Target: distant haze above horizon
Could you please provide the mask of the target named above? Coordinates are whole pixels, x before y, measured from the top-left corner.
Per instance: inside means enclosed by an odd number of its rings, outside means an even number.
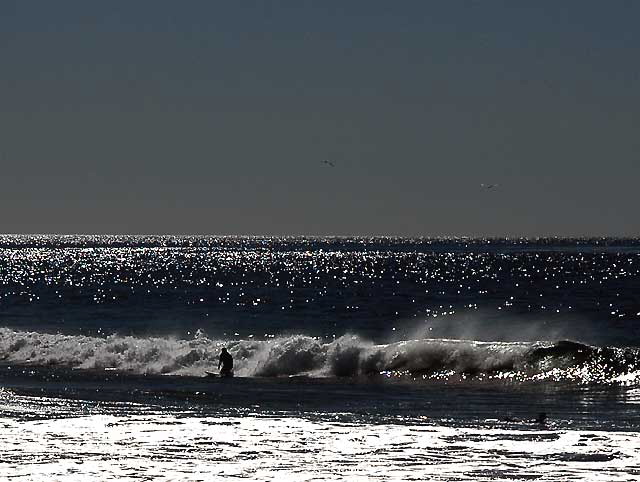
[[[58,233],[461,236],[640,236],[638,183],[640,179],[640,2],[379,1],[177,2],[165,0],[90,2],[83,1],[5,0],[0,5],[0,103],[0,210],[3,233]]]

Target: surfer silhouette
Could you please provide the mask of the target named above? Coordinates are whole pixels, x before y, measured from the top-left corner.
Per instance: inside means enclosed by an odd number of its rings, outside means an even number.
[[[227,350],[227,349],[223,347],[220,355],[218,368],[220,371],[220,376],[232,376],[233,372],[233,359],[231,355]]]

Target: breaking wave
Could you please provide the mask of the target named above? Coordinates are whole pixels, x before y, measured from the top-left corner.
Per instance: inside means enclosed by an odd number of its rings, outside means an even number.
[[[635,348],[596,347],[570,341],[550,342],[487,342],[447,339],[406,340],[389,344],[375,344],[354,335],[346,335],[329,342],[303,335],[295,335],[265,340],[228,341],[211,339],[200,331],[190,340],[165,337],[140,337],[113,335],[105,337],[97,337],[16,331],[0,327],[0,360],[5,364],[69,367],[88,370],[109,369],[145,374],[165,374],[201,377],[207,371],[216,371],[220,348],[225,345],[235,358],[235,375],[261,377],[302,376],[327,377],[386,376],[424,378],[494,378],[520,380],[575,380],[581,382],[615,382],[634,383],[640,379],[640,350]]]

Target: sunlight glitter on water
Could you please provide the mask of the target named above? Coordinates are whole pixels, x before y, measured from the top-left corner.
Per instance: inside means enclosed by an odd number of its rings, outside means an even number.
[[[143,414],[133,417],[98,414],[64,419],[29,420],[0,419],[4,436],[0,442],[0,472],[13,480],[30,481],[49,479],[64,481],[87,480],[220,480],[231,477],[259,480],[460,480],[496,479],[507,480],[631,480],[640,474],[640,434],[628,432],[557,431],[550,427],[523,429],[446,427],[426,424],[362,424],[314,420],[298,417],[185,417],[163,414]]]

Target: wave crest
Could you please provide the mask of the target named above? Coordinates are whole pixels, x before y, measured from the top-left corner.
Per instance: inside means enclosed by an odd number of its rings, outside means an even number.
[[[594,347],[564,340],[554,344],[546,342],[483,342],[464,340],[438,339],[407,340],[394,343],[377,345],[353,335],[346,335],[329,342],[303,335],[294,335],[262,341],[252,340],[230,341],[209,339],[202,331],[190,340],[161,337],[139,337],[112,335],[105,338],[17,331],[0,327],[0,358],[5,363],[44,366],[56,365],[81,369],[113,369],[143,374],[158,373],[201,377],[206,371],[216,370],[221,347],[227,346],[235,360],[236,375],[268,377],[303,375],[321,377],[349,377],[379,374],[418,377],[445,376],[508,377],[514,379],[573,379],[589,382],[618,381],[635,382],[640,364],[639,350],[635,348]]]

